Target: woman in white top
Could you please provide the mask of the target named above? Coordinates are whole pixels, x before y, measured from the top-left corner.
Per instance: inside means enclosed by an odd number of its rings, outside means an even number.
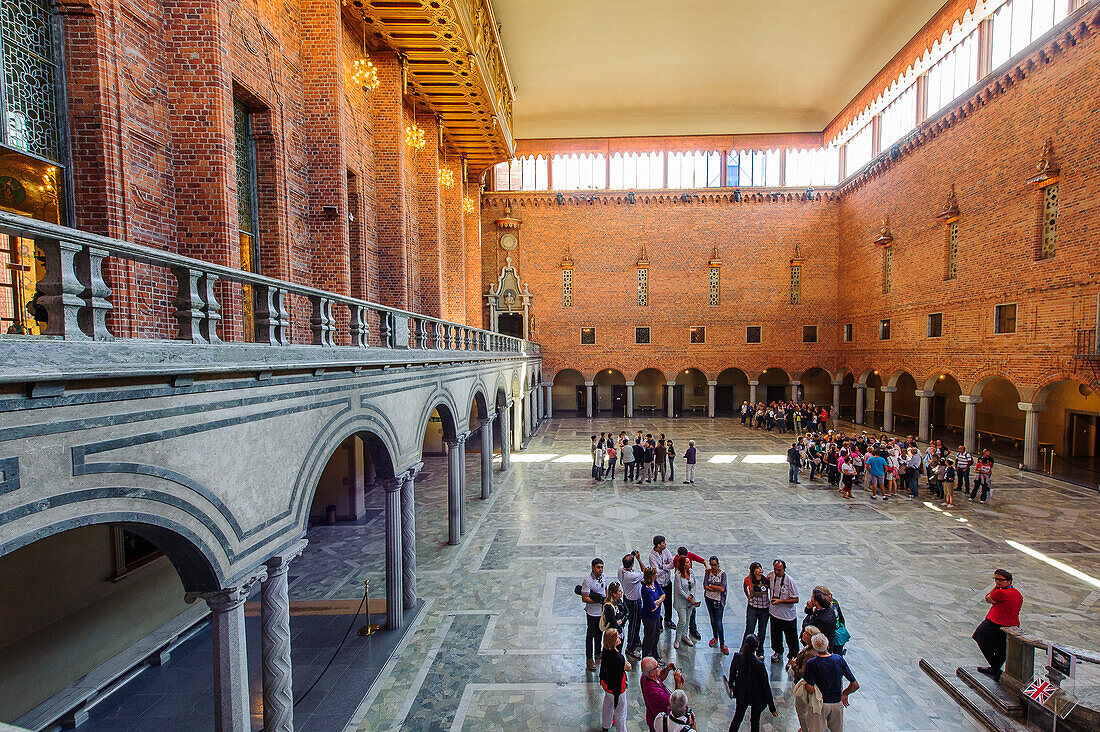
[[[674,641],[674,648],[679,648],[681,641],[689,646],[694,646],[694,641],[690,635],[690,621],[691,611],[700,603],[695,600],[696,582],[691,571],[691,560],[687,557],[676,557],[676,571],[673,577],[674,606],[677,613],[677,637]]]

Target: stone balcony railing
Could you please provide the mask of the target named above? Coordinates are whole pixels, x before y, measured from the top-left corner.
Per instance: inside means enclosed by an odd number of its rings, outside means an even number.
[[[379,364],[538,357],[540,348],[533,342],[123,241],[0,211],[0,232],[32,240],[45,259],[45,273],[38,285],[37,305],[46,312],[46,324],[41,335],[6,335],[0,338],[0,383],[115,377],[155,371],[166,374],[286,368],[317,368]],[[116,296],[104,277],[105,266],[110,260],[135,262],[150,271],[165,273],[169,291],[159,301],[167,312],[152,314],[172,324],[170,338],[122,338],[108,327]],[[219,334],[249,332],[251,342],[225,341]],[[235,293],[236,307],[223,309],[218,293]],[[291,313],[308,313],[308,322],[294,322]]]

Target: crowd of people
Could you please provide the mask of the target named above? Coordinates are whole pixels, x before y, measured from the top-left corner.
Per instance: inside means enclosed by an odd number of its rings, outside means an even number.
[[[724,615],[731,583],[717,555],[705,559],[682,545],[673,554],[664,536],[656,535],[646,559],[636,550],[622,557],[616,580],[608,579],[601,558],[592,559],[591,571],[577,588],[587,615],[586,664],[589,671],[597,671],[604,691],[602,729],[625,730],[628,693],[627,673],[639,664],[641,694],[651,732],[675,732],[698,729],[686,692],[684,671],[662,657],[662,641],[671,633],[669,646],[676,651],[703,641],[697,622],[697,609],[705,604],[710,623],[709,646],[728,656]],[[816,586],[804,603],[784,560],[776,559],[767,573],[759,562],[752,562],[740,585],[745,598],[745,625],[740,646],[734,651],[724,685],[735,706],[730,731],[739,730],[746,715],[754,732],[766,710],[778,717],[764,655],[770,629],[771,663],[782,663],[794,686],[792,696],[801,732],[841,732],[849,695],[860,687],[844,656],[850,636],[841,606],[826,586]],[[747,427],[799,434],[787,453],[789,483],[824,479],[847,499],[858,484],[874,499],[888,501],[904,487],[907,499],[919,498],[919,476],[925,476],[928,490],[947,507],[954,506],[954,492],[983,503],[990,499],[993,458],[987,449],[976,460],[962,445],[954,453],[937,440],[921,451],[913,437],[844,433],[828,429],[829,411],[811,404],[745,405],[741,408],[741,422]],[[636,484],[675,481],[676,446],[665,436],[638,432],[634,434],[605,432],[592,436],[592,479],[598,481],[621,479]],[[977,669],[997,679],[1004,661],[1004,628],[1017,623],[1021,599],[1011,584],[1011,574],[997,569],[995,587],[985,598],[994,608],[973,635],[990,665]],[[694,484],[697,450],[693,439],[684,452],[684,484]]]

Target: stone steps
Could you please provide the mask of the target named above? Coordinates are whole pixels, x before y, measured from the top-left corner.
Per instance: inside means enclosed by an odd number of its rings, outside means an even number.
[[[996,708],[1005,716],[1018,719],[1026,718],[1026,709],[1020,699],[1003,688],[1000,684],[989,677],[965,667],[958,667],[956,671],[956,677],[962,681],[988,703]]]
[[[1029,728],[1026,723],[1003,713],[992,703],[965,682],[962,677],[955,674],[963,669],[952,670],[953,664],[931,661],[921,658],[918,666],[959,705],[981,728],[990,732],[1027,732]]]

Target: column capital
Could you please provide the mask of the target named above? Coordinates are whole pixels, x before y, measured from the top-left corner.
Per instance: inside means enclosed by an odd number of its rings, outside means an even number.
[[[249,572],[236,581],[231,586],[208,592],[189,592],[185,594],[185,602],[192,603],[200,599],[205,601],[213,612],[228,612],[241,606],[248,598],[254,585],[267,579],[268,573],[266,565],[260,565]]]
[[[588,387],[594,386],[594,381],[586,380],[583,384]]]
[[[800,386],[802,381],[798,380],[791,380],[790,379],[789,384],[793,386]]]
[[[514,404],[514,399],[510,398],[508,398],[505,403],[505,407],[507,408],[511,408]]]
[[[868,385],[864,383],[855,383],[852,387],[858,390],[864,390],[868,388]]]
[[[265,562],[267,569],[267,573],[269,578],[280,573],[285,573],[291,561],[301,555],[308,543],[308,539],[302,537],[289,545],[284,549],[274,555]]]
[[[552,388],[553,384],[552,382],[542,382],[541,381],[540,386],[544,388]]]
[[[445,438],[444,442],[450,447],[457,447],[457,446],[465,443],[471,434],[469,431],[456,434],[453,438]]]
[[[758,386],[760,382],[758,381],[760,380],[749,380],[748,383],[751,386]]]
[[[496,418],[498,414],[494,411],[489,411],[485,417],[478,420],[483,424],[491,424]]]
[[[674,380],[667,380],[666,383],[667,386],[674,386],[678,383]]]
[[[978,396],[970,395],[959,395],[959,401],[965,404],[979,404],[983,401],[982,397]]]
[[[1047,408],[1047,404],[1043,403],[1023,402],[1018,402],[1017,406],[1021,411],[1030,412],[1045,412]]]
[[[624,382],[626,386],[631,387],[635,386],[635,382],[631,380],[628,380]]]
[[[881,392],[885,393],[889,393],[891,394],[897,391],[897,386],[888,386],[884,385],[880,387]]]
[[[932,390],[924,390],[918,389],[913,392],[919,398],[930,398],[934,396],[936,391]]]
[[[844,382],[843,380],[832,380],[831,383],[832,386],[837,387],[842,386]]]
[[[708,380],[707,383],[708,386],[717,386],[718,384],[717,380]]]
[[[392,493],[399,492],[403,487],[408,478],[403,474],[402,474],[393,478],[384,479],[382,482],[384,489],[386,493]]]

